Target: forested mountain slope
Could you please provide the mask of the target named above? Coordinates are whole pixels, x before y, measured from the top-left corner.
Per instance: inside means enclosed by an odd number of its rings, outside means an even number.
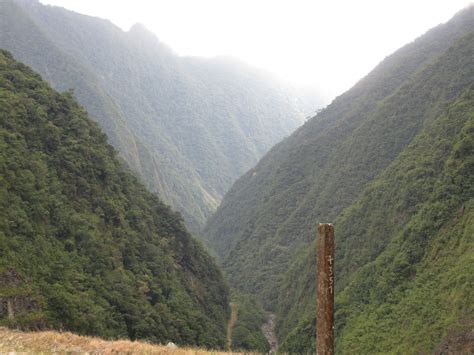
[[[400,277],[402,287],[415,289],[416,282],[428,288],[427,275],[435,275],[438,266],[449,267],[445,276],[457,269],[455,258],[448,255],[419,278],[415,278],[414,270],[429,262],[426,258],[441,245],[435,241],[447,235],[444,227],[454,223],[454,232],[449,235],[453,255],[458,255],[463,266],[471,266],[467,247],[472,249],[472,215],[467,207],[472,196],[472,130],[470,126],[471,92],[474,81],[474,8],[470,7],[460,12],[450,21],[433,29],[385,59],[365,78],[290,136],[271,150],[257,165],[235,183],[202,233],[222,258],[232,285],[244,291],[258,295],[267,308],[278,311],[279,340],[287,339],[284,349],[294,351],[298,345],[307,350],[314,331],[308,318],[288,337],[300,319],[314,315],[314,250],[315,224],[336,221],[337,251],[337,284],[339,293],[338,336],[340,349],[355,349],[355,340],[365,328],[365,317],[372,317],[366,343],[357,348],[362,353],[396,348],[380,332],[390,333],[389,328],[400,319],[391,314],[391,325],[381,329],[372,312],[355,312],[359,304],[361,309],[379,308],[381,323],[389,303],[387,295],[400,290],[390,277]],[[423,342],[419,336],[406,344],[418,344],[423,349],[432,349],[437,339],[452,325],[460,322],[457,316],[464,311],[460,302],[452,302],[426,330],[427,341]],[[456,300],[466,300],[469,287],[463,281],[455,285]],[[441,302],[446,299],[445,285],[440,284],[438,288],[424,289]],[[431,318],[426,314],[418,317],[414,311],[408,321],[414,326]],[[353,296],[358,292],[377,293],[385,281],[384,297]],[[408,339],[414,328],[406,329],[398,323],[400,334],[393,339]],[[394,298],[394,307],[409,307],[416,308],[412,299],[403,304],[402,299]],[[408,159],[419,159],[422,165],[424,156],[433,170],[417,167]],[[394,270],[392,275],[385,274],[381,265],[373,270],[379,259]],[[372,195],[366,206],[360,206],[360,200],[371,187]],[[380,186],[382,179],[397,176],[390,187]],[[423,230],[411,227],[419,222],[424,226],[432,224],[432,229]],[[350,211],[358,214],[350,223],[345,219]],[[363,282],[362,271],[373,283]],[[418,143],[425,151],[409,148]],[[461,217],[455,215],[462,207],[465,212]],[[393,164],[401,164],[396,176]],[[415,256],[404,254],[411,247]],[[444,139],[440,144],[430,134]],[[463,243],[464,248],[456,249],[456,242]],[[452,113],[461,108],[460,118]],[[380,347],[375,347],[379,336],[381,340]],[[414,180],[403,181],[404,175]],[[429,130],[440,131],[437,135]]]
[[[200,244],[191,237],[178,214],[172,211],[124,169],[112,147],[107,144],[105,136],[69,93],[57,93],[28,67],[15,61],[8,52],[0,51],[0,324],[32,328],[50,327],[109,338],[144,339],[155,342],[175,342],[216,348],[225,346],[225,328],[229,309],[228,290],[219,269]]]
[[[285,140],[271,149],[254,168],[237,181],[227,194],[218,210],[210,219],[202,234],[224,260],[232,281],[247,290],[261,294],[267,301],[274,301],[272,286],[286,269],[288,261],[298,248],[312,240],[315,222],[331,221],[346,207],[350,205],[366,184],[390,164],[393,160],[421,130],[425,124],[434,118],[472,82],[473,60],[469,47],[455,52],[452,46],[474,27],[473,8],[459,14],[449,22],[434,29],[388,57],[366,77]]]
[[[315,96],[280,82],[269,76],[234,60],[223,58],[208,59],[177,56],[142,26],[136,24],[126,33],[108,21],[79,14],[57,7],[43,6],[35,0],[0,0],[0,46],[9,50],[18,58],[35,69],[58,90],[74,89],[79,101],[100,124],[121,156],[143,180],[147,186],[184,215],[186,222],[196,232],[220,202],[222,196],[236,179],[254,165],[271,146],[290,133],[301,123],[304,116],[316,109],[320,102]]]
[[[341,213],[335,221],[337,233],[336,263],[337,271],[336,322],[338,351],[342,353],[424,353],[449,349],[453,353],[469,353],[473,351],[472,330],[474,322],[474,81],[469,88],[420,133],[383,173],[368,185],[352,205]],[[315,312],[315,242],[295,261],[286,276],[280,291],[279,314],[286,315],[281,317],[279,332],[283,336],[296,326],[283,344],[283,349],[289,350],[314,348],[315,318],[306,316]],[[462,347],[470,344],[469,351]],[[474,35],[468,39],[473,44]]]

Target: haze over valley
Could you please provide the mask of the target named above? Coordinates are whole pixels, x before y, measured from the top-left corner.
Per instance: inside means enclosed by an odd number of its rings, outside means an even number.
[[[258,4],[204,1],[198,5],[184,2],[102,2],[58,0],[0,0],[0,340],[0,352],[186,352],[316,353],[322,346],[316,342],[316,292],[316,225],[331,222],[335,230],[334,279],[334,353],[462,354],[474,352],[474,5],[460,2],[424,6],[422,1],[383,6],[367,1],[350,3],[264,2]]]

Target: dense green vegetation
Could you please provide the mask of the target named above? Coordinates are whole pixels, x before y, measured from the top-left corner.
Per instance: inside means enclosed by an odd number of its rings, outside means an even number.
[[[244,295],[234,291],[232,296],[232,300],[237,309],[237,320],[234,326],[232,334],[232,350],[237,351],[241,350],[246,351],[257,351],[261,353],[267,353],[270,349],[268,342],[262,332],[261,329],[262,324],[266,321],[266,313],[259,302],[255,298],[248,295]]]
[[[229,58],[206,59],[178,57],[152,34],[140,25],[133,26],[129,32],[124,32],[108,21],[77,14],[58,7],[44,6],[35,0],[1,0],[0,5],[0,48],[8,49],[17,58],[37,71],[60,92],[73,88],[79,101],[99,123],[122,158],[152,191],[157,192],[163,201],[182,213],[188,226],[196,233],[219,204],[222,196],[236,179],[253,166],[270,147],[302,123],[303,117],[315,110],[321,102],[315,96],[278,81],[266,74]]]
[[[0,277],[13,268],[21,275],[22,283],[12,286],[8,283],[0,286],[0,297],[27,297],[35,307],[34,319],[19,318],[14,321],[3,319],[2,323],[25,327],[45,324],[49,327],[109,338],[127,337],[135,339],[224,348],[226,323],[229,311],[228,289],[216,264],[186,230],[180,215],[172,211],[122,167],[113,148],[107,144],[105,136],[75,101],[69,92],[62,94],[56,92],[29,68],[17,62],[6,51],[0,51]]]
[[[472,255],[472,213],[470,207],[473,192],[472,139],[472,84],[474,80],[474,7],[459,12],[451,21],[433,29],[388,57],[365,78],[264,156],[259,164],[236,182],[202,232],[223,259],[223,264],[233,286],[252,294],[257,294],[266,308],[278,312],[278,334],[284,350],[305,352],[314,347],[314,236],[316,223],[335,221],[337,238],[337,313],[338,351],[363,353],[396,351],[400,353],[431,351],[451,331],[458,327],[466,329],[472,324]],[[420,309],[420,303],[426,296],[430,301]],[[446,252],[438,252],[442,246],[447,248]],[[456,215],[462,208],[464,215]]]
[[[387,169],[366,188],[354,204],[336,219],[338,246],[336,253],[339,291],[336,301],[336,308],[338,351],[343,352],[372,353],[377,352],[414,353],[432,351],[447,335],[471,328],[474,323],[474,252],[474,86],[457,100],[434,122],[426,127]],[[284,301],[285,294],[280,299],[290,307],[294,297],[305,298],[307,309],[314,308],[315,291],[314,287],[315,265],[314,254],[301,256],[288,275],[284,289],[298,289],[297,294]],[[315,328],[314,318],[302,321],[284,342],[283,349],[292,349]],[[347,258],[347,253],[359,256]],[[296,280],[296,274],[305,276]],[[344,288],[346,279],[350,280]]]

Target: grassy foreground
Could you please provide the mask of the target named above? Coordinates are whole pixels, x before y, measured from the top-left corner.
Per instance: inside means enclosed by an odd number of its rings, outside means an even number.
[[[155,345],[144,342],[135,342],[127,340],[108,341],[94,337],[81,336],[68,332],[43,331],[39,332],[23,332],[0,327],[0,353],[9,352],[20,352],[39,353],[43,352],[52,353],[89,353],[96,354],[125,353],[145,353],[164,354],[187,355],[193,354],[197,355],[216,354],[239,354],[236,353],[213,351],[202,349],[180,348],[173,349],[162,345]]]

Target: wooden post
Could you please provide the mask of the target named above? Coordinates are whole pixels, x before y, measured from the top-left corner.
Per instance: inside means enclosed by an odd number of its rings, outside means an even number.
[[[320,223],[317,229],[317,325],[316,346],[318,355],[327,355],[334,354],[334,229],[332,224]]]

